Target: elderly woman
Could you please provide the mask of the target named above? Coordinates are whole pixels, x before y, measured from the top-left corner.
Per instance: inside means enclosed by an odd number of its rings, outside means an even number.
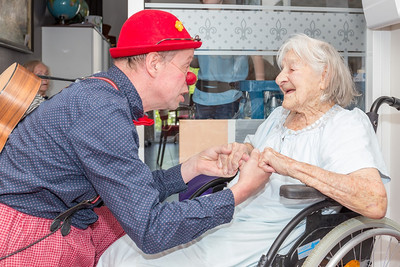
[[[231,223],[206,233],[195,241],[160,254],[148,255],[142,254],[126,236],[115,243],[103,257],[102,266],[176,266],[189,264],[193,266],[253,266],[268,249],[278,234],[290,220],[302,209],[311,203],[283,203],[279,195],[280,185],[304,183],[313,187],[347,207],[367,217],[380,218],[386,214],[387,199],[382,180],[389,178],[386,170],[375,134],[367,116],[360,109],[347,110],[343,108],[349,105],[356,94],[349,69],[335,49],[327,43],[310,38],[304,35],[295,35],[282,46],[278,54],[278,62],[282,69],[276,80],[284,96],[282,107],[277,108],[258,129],[254,135],[247,137],[244,144],[232,143],[234,151],[224,162],[227,169],[250,163],[246,161],[254,147],[261,151],[258,167],[267,172],[271,172],[270,181],[263,190],[240,205]],[[294,241],[303,231],[305,225],[301,225],[289,236],[286,245]],[[231,183],[235,183],[236,177]]]
[[[27,69],[32,72],[36,75],[49,76],[49,67],[47,66],[42,62],[38,60],[32,60],[32,61],[25,62],[23,66]],[[47,97],[46,93],[48,89],[49,84],[49,80],[47,79],[42,79],[41,81],[41,85],[38,91],[38,94],[44,98],[47,99]]]

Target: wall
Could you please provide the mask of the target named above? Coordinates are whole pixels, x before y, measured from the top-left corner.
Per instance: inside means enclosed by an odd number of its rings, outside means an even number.
[[[41,43],[41,26],[46,25],[51,25],[55,23],[55,19],[48,13],[45,0],[34,0],[33,3],[33,53],[25,53],[21,52],[11,49],[0,46],[0,72],[2,72],[10,65],[15,62],[22,64],[27,61],[35,59],[41,59],[41,52],[42,48]]]
[[[103,23],[111,25],[111,29],[109,35],[116,36],[118,41],[118,36],[121,28],[123,24],[128,17],[128,0],[117,0],[119,1],[111,0],[103,0]],[[115,3],[118,2],[118,4]]]
[[[400,112],[392,108],[392,113],[390,119],[391,124],[390,139],[390,160],[391,158],[390,167],[391,177],[392,179],[390,187],[390,201],[392,208],[390,212],[390,217],[400,223],[400,210],[398,206],[400,202],[400,166],[399,162],[400,156],[400,152],[398,148],[400,147]],[[399,63],[400,57],[400,48],[398,44],[400,43],[400,24],[391,27],[391,53],[390,80],[390,94],[400,99],[400,81],[397,76],[400,72],[400,67]]]
[[[371,107],[372,101],[381,96],[392,96],[400,98],[400,82],[397,77],[400,70],[398,62],[400,58],[400,49],[398,45],[400,41],[400,25],[394,25],[396,26],[386,27],[379,30],[368,30],[367,39],[368,46],[367,57],[367,106]],[[400,222],[400,210],[397,205],[400,201],[400,164],[399,166],[400,151],[397,149],[400,145],[400,112],[385,104],[379,109],[379,120],[377,132],[385,162],[388,168],[388,171],[392,181],[386,185],[389,202],[387,216],[395,221]]]

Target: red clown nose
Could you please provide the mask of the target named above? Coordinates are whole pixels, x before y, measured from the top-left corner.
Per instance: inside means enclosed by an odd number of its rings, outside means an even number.
[[[193,72],[189,71],[188,70],[186,78],[186,82],[188,86],[192,85],[196,83],[197,77]]]

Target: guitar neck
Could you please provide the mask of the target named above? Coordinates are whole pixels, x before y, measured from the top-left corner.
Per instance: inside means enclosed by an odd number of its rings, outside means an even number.
[[[39,78],[44,79],[50,80],[54,80],[67,81],[74,82],[78,79],[69,79],[57,77],[50,76],[38,75],[37,75]]]

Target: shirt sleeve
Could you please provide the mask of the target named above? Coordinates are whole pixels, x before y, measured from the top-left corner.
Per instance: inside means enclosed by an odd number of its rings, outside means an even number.
[[[219,225],[228,222],[232,219],[234,207],[234,199],[231,190],[225,190],[210,196],[182,202],[161,203],[169,194],[186,188],[180,173],[180,165],[165,171],[152,172],[138,157],[138,137],[129,112],[122,107],[120,103],[115,104],[111,101],[103,104],[98,103],[78,120],[71,134],[71,139],[82,169],[88,179],[129,236],[145,253],[157,253],[164,250],[190,241],[206,231]]]
[[[157,170],[153,171],[153,178],[155,181],[155,185],[160,194],[160,202],[164,201],[165,199],[173,194],[178,193],[188,188],[184,182],[181,173],[181,164],[176,165],[167,170]]]

